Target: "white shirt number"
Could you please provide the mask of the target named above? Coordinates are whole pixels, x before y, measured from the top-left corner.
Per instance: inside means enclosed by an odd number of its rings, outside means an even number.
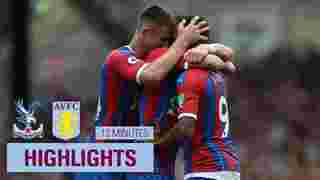
[[[228,104],[226,98],[223,96],[221,96],[219,100],[219,116],[223,126],[223,131],[222,138],[228,137],[229,131],[229,115]]]
[[[98,121],[100,117],[101,109],[101,104],[100,100],[101,102],[100,97],[99,95],[98,100],[97,108],[96,117],[96,121]]]

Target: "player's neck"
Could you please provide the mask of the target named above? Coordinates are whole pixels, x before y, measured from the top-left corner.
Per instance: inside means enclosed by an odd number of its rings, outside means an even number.
[[[137,40],[136,36],[135,35],[128,45],[131,49],[135,51],[137,57],[143,57],[144,53],[144,50],[140,45]]]

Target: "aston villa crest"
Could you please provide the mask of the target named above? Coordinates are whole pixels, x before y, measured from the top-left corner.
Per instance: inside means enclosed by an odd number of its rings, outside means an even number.
[[[52,110],[53,122],[52,131],[54,136],[61,139],[66,140],[68,140],[76,137],[80,135],[80,102],[78,101],[57,101],[52,104],[53,112]]]

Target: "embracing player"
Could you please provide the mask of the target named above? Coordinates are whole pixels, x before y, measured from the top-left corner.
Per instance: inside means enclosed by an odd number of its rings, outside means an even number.
[[[236,180],[240,179],[240,160],[234,146],[230,133],[229,107],[227,101],[227,97],[225,79],[225,74],[220,71],[210,71],[202,69],[191,68],[180,74],[177,80],[178,122],[171,130],[160,139],[160,144],[175,144],[176,140],[183,137],[186,140],[184,149],[185,161],[185,180]],[[191,52],[206,49],[211,53],[218,54],[224,62],[225,69],[229,69],[229,72],[234,72],[235,68],[231,61],[233,57],[233,50],[221,44],[203,44],[190,50],[186,53],[185,60],[194,58]]]
[[[145,62],[142,58],[153,49],[167,46],[168,42],[172,40],[176,27],[174,17],[162,8],[158,6],[152,6],[143,11],[140,17],[137,30],[131,42],[127,45],[112,51],[107,57],[103,65],[101,74],[100,95],[99,100],[100,106],[96,122],[96,126],[126,126],[128,123],[130,108],[134,102],[134,98],[138,92],[137,88],[141,85],[155,84],[163,80],[172,68],[183,55],[189,46],[201,39],[207,39],[200,33],[208,30],[207,23],[203,21],[198,23],[196,17],[191,24],[185,27],[183,22],[178,25],[178,35],[176,39],[165,54],[151,62]]]
[[[178,25],[178,31],[174,17],[164,9],[156,5],[145,9],[139,17],[138,26],[133,38],[129,44],[112,51],[107,57],[102,67],[100,89],[99,104],[96,122],[96,126],[122,126],[137,125],[136,116],[136,109],[132,109],[136,97],[138,93],[139,86],[151,84],[156,84],[160,81],[165,78],[168,73],[171,69],[183,55],[189,46],[201,39],[207,39],[200,33],[208,30],[207,23],[203,21],[199,23],[196,18],[186,27],[183,22]],[[177,38],[173,43],[165,54],[151,62],[146,62],[142,59],[147,53],[153,49],[166,46],[171,42],[176,31],[177,31]],[[134,180],[140,177],[130,173],[100,173],[97,178],[117,180],[129,179]],[[94,178],[92,176],[88,178]]]
[[[186,162],[185,165],[185,180],[203,180],[207,179],[216,180],[233,180],[240,179],[240,160],[231,137],[230,132],[229,106],[227,102],[227,97],[225,79],[225,74],[218,71],[208,71],[200,69],[189,69],[180,75],[177,81],[177,88],[178,96],[180,101],[178,110],[179,114],[178,119],[178,123],[175,130],[191,140],[185,144],[184,150]]]
[[[175,107],[171,108],[173,101],[176,96],[176,81],[178,74],[186,68],[194,68],[199,67],[210,70],[230,70],[230,63],[223,62],[222,58],[228,59],[229,48],[225,46],[216,44],[217,45],[209,47],[203,45],[193,49],[185,54],[188,61],[186,61],[182,58],[165,80],[161,81],[160,84],[151,86],[147,85],[144,86],[143,91],[139,99],[139,120],[141,125],[147,126],[152,125],[156,127],[156,130],[160,130],[159,136],[162,137],[172,128],[177,120],[177,115],[173,112]],[[155,172],[148,174],[141,174],[141,179],[161,179],[170,180],[175,179],[174,169],[175,165],[175,159],[178,146],[178,143],[169,143],[163,142],[163,143],[155,145]],[[146,55],[145,61],[149,62],[162,56],[168,50],[165,48],[159,48],[151,51],[147,57]],[[189,62],[189,66],[185,64]]]
[[[178,85],[178,95],[180,97],[178,122],[182,124],[179,130],[182,134],[191,139],[191,143],[186,143],[186,147],[184,149],[186,160],[186,171],[185,180],[202,179],[227,180],[240,179],[240,160],[235,149],[230,133],[229,107],[227,102],[226,87],[223,74],[219,72],[211,72],[198,69],[190,69],[182,74],[177,81]]]

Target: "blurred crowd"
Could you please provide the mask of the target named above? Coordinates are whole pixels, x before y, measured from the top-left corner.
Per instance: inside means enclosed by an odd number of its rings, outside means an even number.
[[[303,51],[289,48],[280,48],[275,50],[258,63],[242,68],[239,74],[229,79],[229,95],[231,99],[231,113],[233,136],[240,145],[241,169],[241,175],[245,180],[284,179],[319,179],[320,158],[319,139],[320,132],[318,130],[319,126],[317,122],[320,112],[319,97],[320,93],[317,81],[317,68],[320,64],[319,60],[320,54],[315,47],[306,47]]]

